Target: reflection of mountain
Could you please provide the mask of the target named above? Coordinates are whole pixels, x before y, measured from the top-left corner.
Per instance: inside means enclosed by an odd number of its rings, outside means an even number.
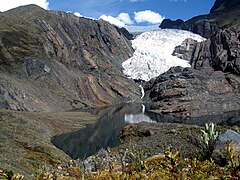
[[[106,108],[99,110],[95,110],[92,113],[99,115],[101,118],[94,124],[90,124],[84,129],[78,131],[65,134],[58,136],[53,137],[52,143],[59,148],[69,155],[74,159],[79,159],[77,158],[83,159],[93,154],[97,151],[102,148],[112,147],[117,146],[120,142],[118,139],[118,135],[125,125],[127,121],[127,123],[135,123],[134,120],[137,120],[138,123],[140,115],[149,121],[150,118],[142,113],[142,108],[141,104],[123,104],[115,106]],[[126,120],[126,117],[131,118]]]

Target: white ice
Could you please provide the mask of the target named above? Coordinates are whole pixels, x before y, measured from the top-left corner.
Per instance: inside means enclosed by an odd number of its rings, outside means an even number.
[[[135,50],[133,57],[129,59],[122,63],[123,69],[124,74],[130,78],[135,79],[148,81],[152,78],[156,77],[170,69],[171,67],[176,66],[188,67],[190,66],[188,61],[184,60],[172,55],[174,48],[182,43],[185,39],[190,38],[197,40],[199,42],[206,40],[199,35],[187,31],[171,29],[162,29],[154,31],[145,32],[136,37],[132,42],[132,45]]]

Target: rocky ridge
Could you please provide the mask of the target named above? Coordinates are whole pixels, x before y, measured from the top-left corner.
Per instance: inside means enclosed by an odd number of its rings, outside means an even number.
[[[235,80],[239,80],[239,77],[231,74],[225,74],[220,71],[214,71],[210,69],[195,70],[190,68],[174,67],[167,72],[152,80],[147,83],[144,88],[146,91],[146,99],[149,99],[155,103],[157,107],[154,111],[159,113],[166,114],[171,114],[175,116],[182,117],[197,117],[201,116],[221,114],[221,113],[240,109],[240,98],[239,89],[234,87],[230,82]]]
[[[216,0],[215,4],[214,5],[211,9],[209,14],[197,16],[190,19],[186,21],[181,20],[181,19],[176,20],[176,21],[168,19],[163,20],[163,21],[159,27],[163,29],[168,28],[172,29],[171,28],[187,30],[191,31],[200,35],[206,38],[210,38],[218,29],[220,29],[228,27],[233,27],[237,28],[240,27],[240,22],[237,17],[240,15],[240,4],[238,0],[228,1],[230,0]]]
[[[75,108],[93,107],[109,105],[120,101],[138,98],[140,93],[138,86],[128,79],[122,74],[121,66],[122,62],[132,56],[133,52],[129,38],[125,36],[126,32],[102,20],[93,20],[84,18],[80,18],[70,13],[55,11],[47,11],[35,5],[30,5],[17,8],[0,14],[0,20],[1,24],[0,31],[0,62],[1,66],[0,71],[1,75],[0,82],[0,107],[6,109],[36,111],[42,111],[67,110]]]

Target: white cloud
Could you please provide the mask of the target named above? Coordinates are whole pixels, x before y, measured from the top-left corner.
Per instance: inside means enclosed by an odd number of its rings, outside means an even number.
[[[155,12],[150,10],[146,10],[144,11],[134,12],[135,17],[134,18],[137,23],[146,22],[153,24],[161,23],[163,21],[164,17],[158,13]]]
[[[6,11],[10,9],[15,8],[19,6],[31,4],[35,4],[45,9],[48,9],[49,2],[46,0],[0,0],[0,11]]]
[[[75,12],[74,15],[78,17],[82,17],[82,16],[79,12]]]
[[[102,19],[109,22],[110,23],[119,27],[124,27],[125,25],[125,23],[114,17],[105,15],[102,15],[102,17],[101,15],[99,19]]]
[[[131,19],[129,15],[130,14],[125,13],[121,13],[116,17],[104,15],[100,16],[99,20],[100,19],[102,19],[109,22],[114,25],[115,25],[119,27],[123,27],[127,25],[125,24],[129,24],[129,25],[134,23]]]
[[[117,19],[121,21],[126,24],[130,24],[128,25],[133,24],[133,22],[130,17],[129,14],[125,13],[120,13],[117,17]]]

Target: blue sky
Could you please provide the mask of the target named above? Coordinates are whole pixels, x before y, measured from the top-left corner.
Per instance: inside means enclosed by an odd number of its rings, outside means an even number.
[[[32,4],[36,4],[46,9],[57,10],[70,11],[74,13],[77,12],[86,17],[91,17],[97,19],[100,17],[106,20],[110,21],[114,23],[119,24],[119,26],[128,25],[144,25],[159,24],[165,18],[175,19],[180,18],[186,20],[194,16],[208,13],[210,9],[213,5],[215,0],[6,0],[0,0],[0,11],[5,11],[14,7],[21,5]]]
[[[150,10],[156,12],[160,14],[166,18],[174,19],[179,18],[186,20],[194,16],[208,13],[214,2],[214,0],[135,0],[135,2],[131,2],[131,0],[49,0],[49,7],[50,9],[67,11],[78,12],[84,16],[92,17],[97,18],[104,14],[115,17],[119,14],[123,12],[127,13],[133,18],[135,12],[146,10]]]

